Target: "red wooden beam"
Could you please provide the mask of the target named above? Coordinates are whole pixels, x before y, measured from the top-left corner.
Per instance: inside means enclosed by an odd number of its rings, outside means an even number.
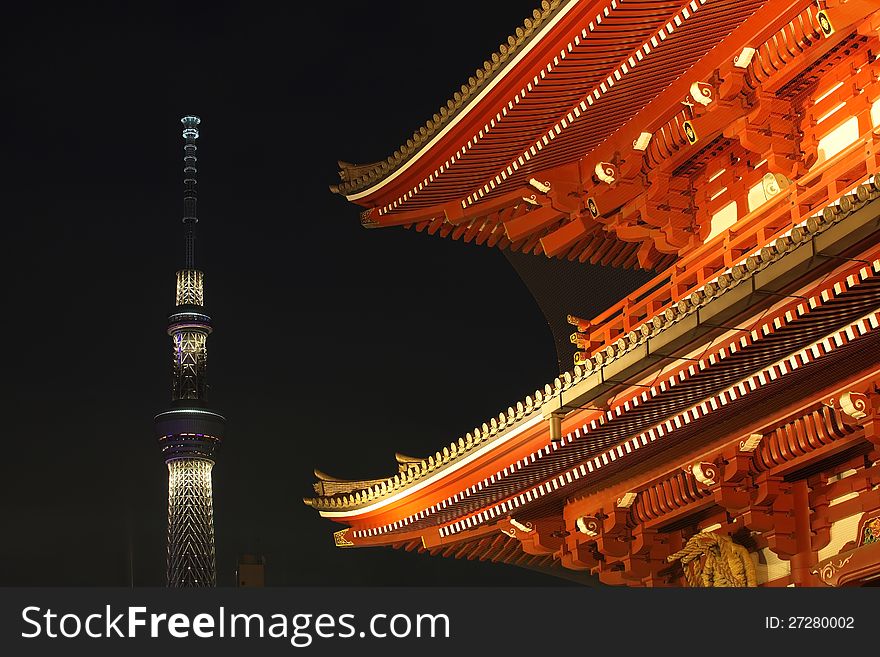
[[[506,236],[513,241],[529,236],[535,232],[546,228],[556,222],[562,217],[562,213],[551,206],[547,206],[536,209],[530,211],[521,217],[504,222],[504,228]]]

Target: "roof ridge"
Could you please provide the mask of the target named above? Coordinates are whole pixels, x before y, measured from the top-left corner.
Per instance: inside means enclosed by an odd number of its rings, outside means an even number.
[[[392,173],[428,143],[430,139],[476,97],[476,92],[500,70],[522,46],[529,42],[539,29],[567,0],[542,0],[540,7],[533,10],[532,15],[524,20],[522,25],[499,46],[468,79],[437,112],[413,133],[409,139],[384,160],[361,165],[338,161],[341,183],[329,186],[331,192],[343,195],[360,190]]]

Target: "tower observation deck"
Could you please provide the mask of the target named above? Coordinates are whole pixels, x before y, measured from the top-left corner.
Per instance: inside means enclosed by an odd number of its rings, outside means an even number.
[[[184,268],[177,272],[175,308],[168,318],[168,334],[172,339],[172,372],[171,407],[155,416],[156,432],[168,470],[167,583],[168,587],[216,586],[216,570],[212,489],[212,470],[224,430],[225,418],[207,407],[207,339],[212,331],[211,319],[204,311],[204,275],[194,264],[195,225],[198,221],[196,210],[196,154],[200,120],[196,115],[181,118],[184,128],[184,201],[185,253]]]

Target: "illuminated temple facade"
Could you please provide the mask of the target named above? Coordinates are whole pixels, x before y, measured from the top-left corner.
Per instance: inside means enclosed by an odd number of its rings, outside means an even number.
[[[443,557],[501,562],[560,574],[590,574],[603,584],[634,586],[840,586],[876,583],[880,575],[880,167],[880,5],[874,0],[588,0],[545,2],[406,143],[385,160],[362,166],[341,163],[341,183],[333,190],[362,207],[362,224],[369,228],[401,227],[545,258],[652,271],[654,278],[594,318],[569,316],[575,360],[553,381],[487,416],[486,421],[423,458],[397,456],[397,471],[375,480],[344,481],[317,472],[316,494],[304,502],[343,526],[333,535],[338,548],[386,546]]]

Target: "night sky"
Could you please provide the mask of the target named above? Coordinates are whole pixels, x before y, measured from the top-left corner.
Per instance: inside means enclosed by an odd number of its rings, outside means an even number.
[[[557,376],[557,358],[548,324],[526,286],[500,251],[400,229],[364,230],[355,207],[327,190],[336,180],[336,159],[365,163],[385,157],[430,116],[531,12],[538,0],[457,1],[442,3],[198,3],[17,3],[6,6],[2,38],[2,183],[4,336],[0,585],[163,585],[167,472],[153,434],[152,417],[170,402],[170,340],[164,331],[174,300],[174,275],[183,259],[181,115],[200,115],[197,266],[206,272],[206,308],[216,326],[209,342],[210,404],[230,419],[214,475],[219,585],[232,585],[238,552],[265,553],[269,585],[424,584],[561,584],[565,581],[510,566],[434,558],[383,548],[339,551],[331,539],[338,526],[304,505],[317,467],[337,476],[371,478],[395,473],[394,451],[424,457]],[[625,279],[617,271],[589,269],[598,290],[623,290]]]

